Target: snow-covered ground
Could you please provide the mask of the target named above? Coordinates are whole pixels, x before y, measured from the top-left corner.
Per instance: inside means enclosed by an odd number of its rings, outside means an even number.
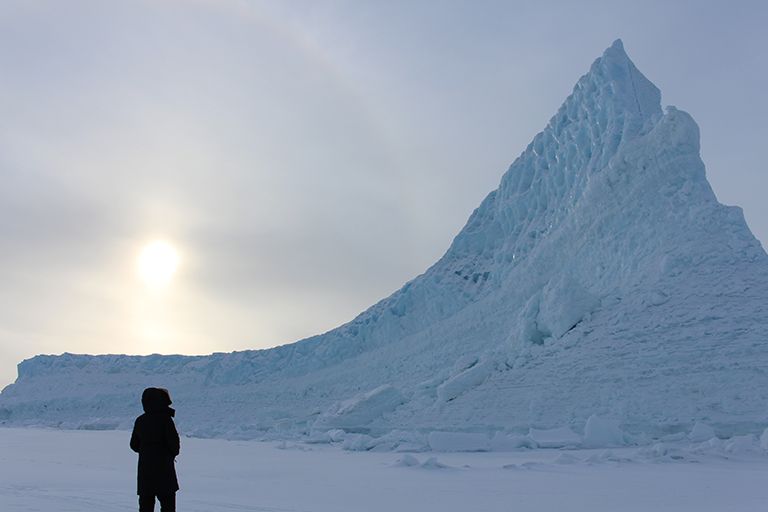
[[[234,441],[184,438],[177,466],[181,487],[178,497],[178,509],[185,512],[250,511],[512,511],[718,511],[764,511],[768,502],[768,455],[754,435],[731,440],[696,443],[685,441],[610,450],[528,450],[500,453],[436,453],[350,452],[333,444],[311,445],[282,442]],[[129,431],[75,431],[1,428],[0,433],[0,511],[127,511],[136,509],[135,482],[136,455],[128,449]]]

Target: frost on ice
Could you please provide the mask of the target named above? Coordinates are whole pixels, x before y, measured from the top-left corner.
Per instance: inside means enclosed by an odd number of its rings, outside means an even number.
[[[19,363],[19,378],[0,395],[0,422],[5,425],[41,424],[69,428],[128,428],[139,410],[138,396],[145,386],[168,387],[177,402],[178,428],[194,436],[245,439],[311,438],[317,442],[342,442],[351,449],[421,451],[433,445],[520,449],[547,445],[611,446],[670,436],[695,439],[758,435],[768,426],[768,256],[747,227],[740,209],[719,204],[707,181],[699,150],[699,130],[691,116],[671,106],[663,112],[660,92],[631,62],[617,40],[577,83],[556,114],[502,176],[499,187],[481,202],[444,256],[429,269],[346,324],[326,333],[273,349],[198,356],[42,355]]]

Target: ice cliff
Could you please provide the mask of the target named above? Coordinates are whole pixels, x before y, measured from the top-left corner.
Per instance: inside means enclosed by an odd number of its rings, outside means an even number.
[[[617,40],[578,82],[560,109],[503,176],[499,187],[480,204],[443,257],[428,270],[348,323],[326,333],[273,349],[201,356],[41,355],[18,364],[19,379],[0,394],[0,422],[6,425],[37,424],[92,428],[128,427],[140,411],[139,394],[147,386],[168,387],[176,403],[179,428],[193,435],[252,438],[340,432],[379,436],[392,432],[454,431],[515,434],[568,426],[581,433],[589,417],[609,418],[628,432],[661,435],[706,423],[724,436],[761,430],[768,424],[768,256],[746,226],[740,209],[719,204],[707,181],[699,152],[699,130],[691,116],[670,106],[662,112],[660,91],[636,69]]]

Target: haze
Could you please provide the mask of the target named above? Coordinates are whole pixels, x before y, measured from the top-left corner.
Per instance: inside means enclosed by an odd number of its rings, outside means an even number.
[[[262,348],[288,343],[338,326],[428,268],[441,256],[476,206],[497,185],[502,174],[554,114],[578,78],[614,39],[620,37],[634,62],[663,92],[662,102],[692,113],[701,128],[701,151],[710,182],[721,203],[743,206],[748,224],[760,241],[768,240],[768,184],[761,150],[766,134],[768,66],[767,6],[762,2],[581,2],[348,2],[168,1],[53,3],[8,1],[0,5],[0,226],[0,386],[14,381],[17,362],[40,353],[203,353]],[[178,251],[178,267],[161,289],[149,285],[135,270],[143,248],[160,239]]]

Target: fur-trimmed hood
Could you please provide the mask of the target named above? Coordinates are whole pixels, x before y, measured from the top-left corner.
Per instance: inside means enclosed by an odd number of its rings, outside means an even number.
[[[175,416],[175,410],[169,407],[172,403],[168,390],[163,388],[146,388],[142,395],[142,404],[143,408],[146,413],[161,413],[166,412],[171,416]]]

